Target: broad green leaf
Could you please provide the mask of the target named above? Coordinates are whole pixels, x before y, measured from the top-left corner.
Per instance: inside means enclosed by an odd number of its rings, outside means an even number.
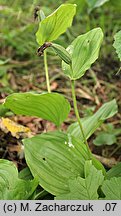
[[[55,131],[56,132],[52,132],[35,136],[31,138],[25,139],[23,141],[25,148],[25,156],[27,164],[29,167],[34,177],[38,176],[39,180],[39,184],[47,191],[55,195],[56,195],[69,192],[68,180],[79,176],[83,176],[84,170],[84,166],[85,160],[89,159],[85,144],[84,144],[79,140],[64,133],[63,132]]]
[[[120,60],[121,62],[121,30],[114,35],[114,40],[115,40],[113,45],[116,50],[116,54],[117,53]]]
[[[119,163],[113,167],[106,173],[106,177],[109,179],[113,177],[121,177],[121,162]]]
[[[114,177],[109,180],[105,180],[102,186],[102,190],[105,195],[105,198],[103,199],[110,200],[121,200],[121,177],[118,178]]]
[[[35,116],[40,117],[46,120],[48,120],[54,123],[58,126],[66,119],[69,113],[70,109],[70,105],[68,101],[61,95],[57,93],[51,93],[37,94],[31,93],[27,92],[29,93],[16,93],[12,94],[6,98],[6,100],[4,106],[8,108],[14,112],[16,114],[24,115],[29,116]]]
[[[72,58],[72,65],[71,70],[69,65],[68,65],[64,62],[62,62],[62,67],[65,74],[66,75],[72,80],[74,80],[78,79],[84,75],[87,69],[88,70],[90,68],[91,64],[95,62],[95,61],[98,57],[100,48],[103,38],[103,33],[101,29],[102,28],[96,28],[90,31],[85,34],[78,36],[67,49],[67,50],[70,54]]]
[[[101,6],[105,3],[109,1],[110,0],[86,0],[87,3],[90,9],[91,12],[93,9]]]
[[[71,200],[97,200],[99,195],[97,191],[100,185],[102,185],[104,178],[102,171],[97,170],[92,164],[91,161],[86,161],[85,164],[84,168],[85,174],[85,178],[78,177],[74,179],[69,179],[69,186],[70,192],[65,194],[60,195],[56,197],[57,201],[58,199]]]
[[[41,45],[46,42],[50,42],[57,39],[59,36],[65,32],[67,28],[71,26],[73,19],[74,16],[76,12],[76,5],[74,4],[63,4],[52,13],[39,23],[39,28],[36,34],[36,39],[39,45]]]
[[[116,114],[118,110],[117,109],[117,104],[115,99],[111,101],[106,103],[100,108],[99,109],[95,114],[90,117],[86,118],[85,118],[81,120],[84,132],[87,139],[93,134],[98,127],[100,127],[103,122],[107,119],[111,117],[115,114]],[[78,138],[83,138],[82,134],[80,130],[80,128],[77,122],[72,124],[71,124],[69,128],[68,129],[68,133],[69,133],[74,136]]]
[[[26,181],[18,178],[18,172],[16,166],[11,162],[7,160],[1,159],[0,160],[0,200],[20,200],[18,199],[24,200],[29,199],[29,198],[32,194],[36,188],[38,184],[38,180],[36,179],[30,181]]]
[[[98,136],[97,134],[97,136],[94,140],[94,142],[93,140],[94,145],[98,146],[105,145],[109,145],[116,144],[116,142],[117,140],[115,135],[110,133],[105,132],[101,132],[101,134],[100,132]]]

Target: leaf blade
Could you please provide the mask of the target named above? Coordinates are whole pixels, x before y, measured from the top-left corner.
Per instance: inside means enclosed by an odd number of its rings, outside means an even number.
[[[106,178],[111,179],[109,178],[116,177],[121,177],[121,162],[120,162],[114,166],[108,171],[107,170],[106,177]]]
[[[7,160],[1,159],[0,160],[0,200],[20,200],[18,199],[24,200],[29,199],[29,198],[32,194],[36,188],[38,184],[38,180],[36,179],[34,179],[30,181],[26,181],[18,178],[18,173],[17,169],[13,163]]]
[[[116,143],[116,136],[113,134],[105,132],[100,132],[93,141],[93,144],[97,146],[107,145],[111,145]]]
[[[40,22],[38,31],[37,31],[36,35],[36,39],[38,43],[38,44],[42,45],[43,43],[52,41],[57,39],[61,34],[65,32],[67,28],[71,26],[73,18],[76,12],[76,5],[74,4],[62,4],[60,7],[47,17],[43,20]]]
[[[69,185],[70,191],[69,193],[60,195],[55,198],[58,199],[75,200],[96,200],[98,199],[98,195],[97,191],[99,187],[102,183],[104,179],[104,176],[102,175],[102,171],[97,170],[94,166],[93,166],[91,161],[86,161],[84,166],[85,172],[85,178],[78,177],[72,180],[69,180]]]
[[[110,200],[121,200],[121,177],[115,178],[117,177],[114,177],[109,180],[105,180],[102,186],[103,193],[105,194],[105,198],[103,199]]]
[[[116,109],[118,109],[117,104],[115,99],[102,105],[102,107],[92,116],[87,118],[82,119],[82,124],[85,135],[87,139],[93,134],[98,127],[100,127],[100,126],[106,119],[111,117],[115,114],[116,114],[118,110]],[[73,123],[73,124],[69,126],[68,131],[71,135],[78,137],[76,138],[81,138],[82,140],[82,136],[78,123]]]
[[[101,29],[102,28],[96,28],[90,31],[85,34],[78,36],[67,49],[67,50],[70,54],[72,58],[72,70],[71,70],[69,65],[68,65],[64,62],[62,62],[62,67],[65,75],[69,77],[71,80],[75,80],[81,78],[90,67],[92,63],[94,63],[98,56],[100,48],[103,38],[103,33]]]
[[[34,176],[38,176],[40,185],[47,191],[55,195],[57,195],[61,193],[64,193],[68,191],[68,187],[67,180],[73,177],[78,176],[83,176],[83,168],[85,160],[88,159],[88,152],[87,152],[85,144],[81,143],[80,140],[75,139],[74,137],[70,137],[66,134],[62,132],[57,131],[55,132],[54,132],[43,134],[27,139],[23,140],[23,141],[25,148],[25,157],[28,165],[33,175]]]
[[[113,44],[113,46],[116,50],[116,52],[118,56],[118,57],[120,60],[121,62],[121,30],[114,35],[114,40],[115,40]]]
[[[27,92],[29,93],[15,93],[7,97],[5,102],[4,105],[6,107],[9,109],[10,109],[16,114],[31,116],[35,116],[40,117],[46,120],[52,121],[54,123],[58,126],[64,121],[69,113],[70,109],[70,105],[68,101],[61,95],[57,93],[51,93],[37,94],[31,93]]]

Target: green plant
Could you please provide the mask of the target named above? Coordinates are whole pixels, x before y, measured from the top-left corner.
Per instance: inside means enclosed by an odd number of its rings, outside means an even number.
[[[44,45],[46,42],[50,42],[57,39],[61,34],[65,32],[68,27],[71,26],[73,18],[74,14],[75,16],[76,9],[76,5],[68,4],[62,4],[56,11],[47,17],[41,17],[41,21],[39,24],[39,28],[36,34],[37,41],[40,46]],[[44,54],[44,60],[46,79],[48,92],[51,92],[50,88],[49,79],[48,69],[47,60],[47,54],[45,49]],[[65,21],[66,19],[66,23]]]
[[[111,0],[86,0],[86,1],[88,5],[90,13],[93,9],[101,6],[107,2]]]
[[[26,199],[24,200],[29,199],[35,190],[38,184],[38,182],[37,178],[36,178],[32,180],[27,180],[18,178],[18,171],[16,167],[12,162],[5,160],[1,159],[0,162],[0,199],[7,200],[9,200]]]
[[[57,127],[57,131],[44,133],[23,140],[26,162],[31,172],[31,173],[27,170],[23,171],[19,176],[22,180],[15,178],[16,182],[25,183],[30,180],[33,175],[34,178],[31,183],[32,190],[27,189],[32,192],[25,196],[24,193],[20,199],[40,198],[48,192],[52,194],[57,198],[54,199],[110,199],[121,199],[121,194],[119,193],[115,196],[113,196],[113,192],[118,191],[118,183],[121,188],[120,171],[114,168],[113,169],[112,173],[107,174],[105,169],[101,163],[93,156],[88,145],[88,139],[104,121],[104,120],[113,116],[117,111],[117,105],[115,100],[105,103],[95,114],[90,117],[82,119],[80,118],[76,100],[75,85],[75,80],[81,78],[98,57],[101,44],[103,37],[103,33],[101,29],[97,28],[77,37],[66,50],[59,45],[51,43],[50,41],[54,40],[63,32],[64,32],[68,25],[63,28],[63,22],[65,23],[65,17],[62,19],[63,9],[69,11],[69,15],[71,12],[69,7],[73,8],[73,16],[75,12],[75,6],[69,4],[60,6],[60,8],[50,16],[41,21],[37,35],[37,39],[41,46],[42,52],[46,53],[45,43],[50,43],[50,47],[55,51],[62,60],[62,67],[65,75],[70,79],[74,108],[77,122],[71,125],[66,132],[61,130],[61,124],[68,116],[70,109],[70,104],[64,96],[57,93],[50,93],[49,86],[49,79],[47,78],[49,93],[44,93],[40,94],[36,93],[15,93],[7,97],[3,106],[17,114],[40,117],[54,123]],[[13,188],[14,182],[11,182],[11,175],[16,175],[12,170],[13,164],[5,160],[1,160],[1,168],[7,172],[6,179],[0,170],[2,184],[6,190],[7,185]],[[62,12],[59,16],[59,23],[61,19],[62,28],[54,28],[53,23],[57,21],[55,14],[61,10]],[[7,195],[3,197],[3,192],[0,197],[3,199],[18,199],[14,194],[10,197]],[[36,181],[44,190],[37,193]],[[113,186],[114,191],[109,192],[108,188]],[[20,193],[21,188],[19,188],[16,192]],[[46,29],[44,23],[46,23],[47,28]],[[8,164],[11,166],[8,170]],[[47,30],[49,34],[45,34]],[[8,190],[7,194],[11,192]],[[104,196],[101,195],[103,191]],[[72,22],[72,17],[70,23]],[[45,65],[47,67],[46,62]]]
[[[107,124],[106,126],[105,124],[104,131],[99,132],[94,141],[93,142],[94,144],[98,146],[105,145],[109,145],[116,144],[118,145],[117,141],[117,137],[121,134],[121,128],[113,128],[115,127],[111,124]],[[120,145],[119,146],[120,148]]]
[[[121,42],[121,30],[114,35],[114,40],[115,40],[113,45],[116,50],[116,52],[118,56],[118,57],[120,60],[121,63],[121,44],[120,46]],[[117,73],[118,74],[121,70],[121,65]]]

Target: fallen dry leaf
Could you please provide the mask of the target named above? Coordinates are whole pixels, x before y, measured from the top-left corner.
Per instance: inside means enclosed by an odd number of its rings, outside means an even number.
[[[30,129],[30,128],[24,126],[16,123],[16,122],[13,121],[8,118],[2,118],[0,121],[0,126],[1,130],[5,132],[6,133],[10,132],[11,133],[13,137],[19,138],[22,137],[20,138],[31,137],[32,135]]]

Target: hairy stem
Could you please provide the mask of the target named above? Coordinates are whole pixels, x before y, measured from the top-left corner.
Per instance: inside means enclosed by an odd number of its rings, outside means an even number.
[[[89,148],[88,143],[85,136],[82,125],[79,114],[77,106],[77,104],[75,92],[75,84],[74,80],[71,80],[72,95],[74,108],[75,114],[80,128],[83,138],[85,145],[86,143],[87,150],[90,158],[91,160],[91,153]]]
[[[44,63],[45,69],[46,79],[47,89],[49,93],[51,92],[50,87],[49,76],[48,69],[47,58],[47,54],[45,49],[44,52]]]

